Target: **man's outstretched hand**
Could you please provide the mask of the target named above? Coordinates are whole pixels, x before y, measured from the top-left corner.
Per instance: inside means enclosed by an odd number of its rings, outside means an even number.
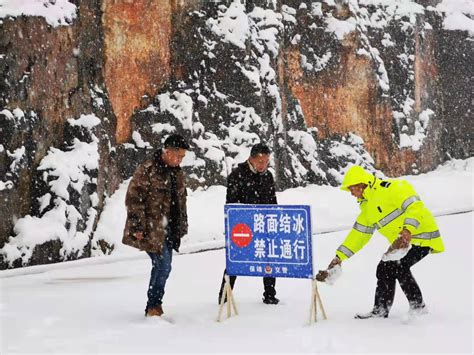
[[[412,236],[410,232],[406,229],[403,229],[400,233],[398,238],[394,241],[390,247],[388,252],[399,249],[404,249],[409,247]]]
[[[333,258],[329,264],[326,270],[320,270],[316,276],[316,280],[321,282],[325,282],[331,274],[331,271],[334,267],[339,266],[342,264],[342,260],[338,257],[337,256]]]
[[[320,270],[316,276],[316,280],[322,282],[324,282],[327,278],[329,275],[328,271],[326,270]]]

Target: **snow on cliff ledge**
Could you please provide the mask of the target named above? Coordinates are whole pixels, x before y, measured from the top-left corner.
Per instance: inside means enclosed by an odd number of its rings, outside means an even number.
[[[454,30],[469,31],[470,36],[474,36],[474,2],[471,0],[444,0],[436,6],[436,9],[440,11],[445,13],[444,27],[449,30]]]
[[[65,25],[70,25],[77,15],[77,6],[66,0],[0,0],[0,18],[8,17],[27,16],[37,16],[44,17],[48,24],[54,27]]]

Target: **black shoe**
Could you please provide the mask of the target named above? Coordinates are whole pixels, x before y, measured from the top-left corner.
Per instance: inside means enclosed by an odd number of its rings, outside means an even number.
[[[270,304],[274,305],[278,304],[280,300],[277,298],[273,296],[269,297],[265,297],[262,299],[263,303],[268,304]]]
[[[354,318],[359,319],[379,318],[388,318],[388,313],[384,312],[380,312],[370,311],[372,312],[364,313],[360,313],[355,315]]]

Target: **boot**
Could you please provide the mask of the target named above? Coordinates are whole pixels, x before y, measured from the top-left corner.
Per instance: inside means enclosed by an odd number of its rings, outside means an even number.
[[[420,304],[422,305],[418,305],[410,306],[409,313],[408,311],[409,315],[415,317],[424,315],[428,314],[428,309],[424,303]]]
[[[388,318],[388,313],[384,311],[380,311],[372,310],[371,312],[365,313],[359,313],[354,316],[354,318],[359,319],[379,318]]]
[[[161,305],[158,305],[158,306],[148,309],[146,313],[146,317],[150,317],[155,316],[161,317],[163,314],[164,313]]]

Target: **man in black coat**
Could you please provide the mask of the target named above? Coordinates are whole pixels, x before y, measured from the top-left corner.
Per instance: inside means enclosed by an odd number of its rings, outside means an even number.
[[[277,204],[276,192],[274,180],[272,174],[267,170],[271,152],[267,145],[259,143],[253,146],[251,152],[249,159],[245,162],[238,165],[227,178],[227,186],[226,203],[259,204]],[[278,304],[279,299],[275,297],[276,293],[275,288],[276,279],[272,277],[264,277],[263,280],[264,285],[263,302],[267,304]],[[224,276],[219,293],[219,304],[221,299],[225,282]],[[236,276],[229,276],[232,289],[236,280]],[[225,277],[226,270],[223,272]]]

